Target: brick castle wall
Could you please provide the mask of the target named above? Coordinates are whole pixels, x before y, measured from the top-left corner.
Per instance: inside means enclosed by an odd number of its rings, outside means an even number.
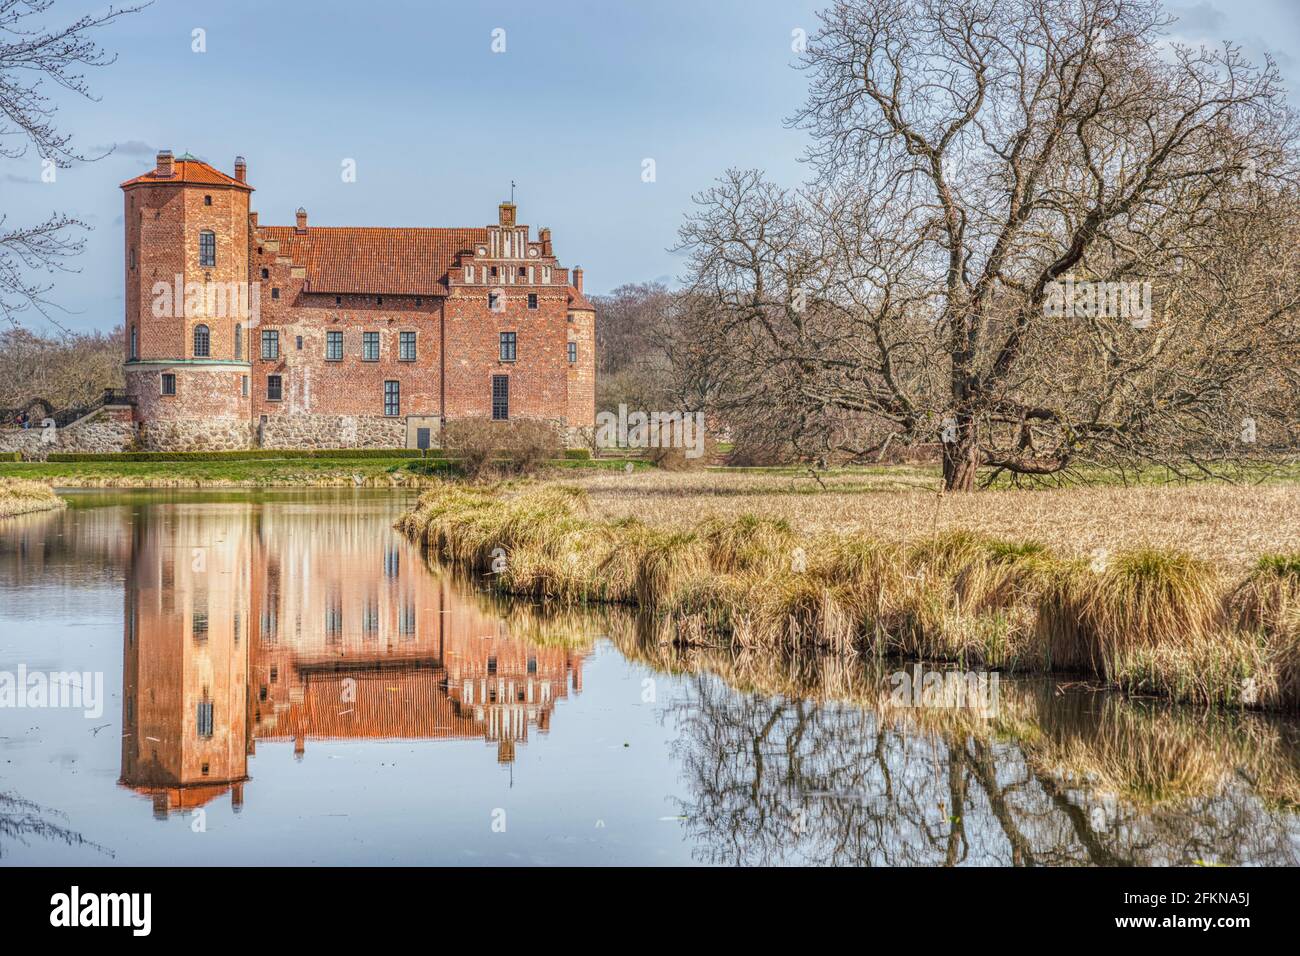
[[[384,229],[313,227],[302,209],[293,227],[259,226],[241,162],[233,178],[196,159],[161,153],[154,171],[124,183],[126,232],[127,384],[146,447],[374,447],[411,445],[426,427],[435,445],[440,421],[493,415],[493,377],[509,379],[509,418],[546,419],[572,428],[591,425],[594,415],[594,315],[586,301],[554,257],[549,229],[533,239],[510,203],[500,205],[497,224],[474,229]],[[222,309],[233,301],[228,290],[243,283],[251,312],[245,316]],[[215,262],[201,261],[199,235],[214,233]],[[223,291],[216,297],[179,295],[182,283]],[[208,354],[195,352],[195,326],[208,328]],[[501,333],[514,333],[514,357],[502,356]],[[568,362],[568,342],[578,342],[578,362]],[[414,339],[414,352],[402,353],[403,334]],[[370,336],[377,337],[377,355],[366,348]]]

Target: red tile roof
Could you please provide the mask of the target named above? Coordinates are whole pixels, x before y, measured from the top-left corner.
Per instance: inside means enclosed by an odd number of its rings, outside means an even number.
[[[254,188],[221,172],[210,165],[198,160],[176,160],[173,165],[173,175],[169,177],[160,177],[155,169],[122,183],[123,188],[133,185],[145,183],[152,184],[185,183],[230,186],[250,191]]]
[[[437,228],[309,227],[306,232],[298,232],[294,226],[264,226],[257,229],[259,241],[279,240],[281,254],[291,257],[295,265],[306,266],[308,280],[307,291],[315,293],[353,293],[407,295],[446,295],[448,291],[444,281],[458,254],[472,251],[475,244],[487,242],[487,228]]]
[[[571,285],[568,290],[568,309],[573,310],[582,310],[595,311],[595,307],[584,295]]]

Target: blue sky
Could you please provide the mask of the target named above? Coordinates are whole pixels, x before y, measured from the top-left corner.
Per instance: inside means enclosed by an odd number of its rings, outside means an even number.
[[[823,0],[486,0],[480,2],[289,0],[157,0],[153,6],[101,32],[101,42],[120,57],[114,65],[88,73],[99,102],[62,97],[58,121],[86,152],[117,144],[113,156],[59,172],[56,183],[41,183],[38,157],[0,161],[0,207],[14,223],[37,221],[55,210],[78,216],[93,226],[77,275],[58,276],[54,299],[72,312],[58,318],[69,329],[109,328],[122,322],[122,238],[120,182],[151,167],[157,147],[191,152],[230,173],[236,153],[247,157],[254,206],[264,224],[290,224],[300,204],[318,225],[473,226],[495,221],[495,207],[516,180],[520,221],[551,228],[562,264],[584,266],[588,291],[605,292],[622,283],[677,277],[683,261],[668,251],[691,197],[729,165],[761,167],[781,182],[798,183],[803,135],[781,124],[802,102],[805,78],[792,66],[791,31],[813,31]],[[1300,63],[1289,51],[1300,49],[1300,0],[1217,0],[1173,5],[1180,39],[1240,42],[1253,57],[1272,52],[1293,90],[1300,91]],[[102,3],[56,3],[56,17],[102,9]],[[357,182],[344,183],[340,173],[344,159],[356,160]],[[194,29],[205,30],[206,53],[192,52]],[[505,53],[492,52],[493,30],[505,30]],[[643,182],[642,163],[654,159],[656,180]]]

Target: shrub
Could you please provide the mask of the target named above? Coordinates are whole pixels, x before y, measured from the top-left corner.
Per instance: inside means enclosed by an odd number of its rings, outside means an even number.
[[[739,467],[768,467],[786,464],[798,459],[788,439],[776,434],[745,434],[737,436],[727,459],[727,465]]]
[[[500,446],[506,469],[515,475],[530,475],[535,473],[550,459],[562,457],[563,449],[557,429],[549,422],[537,420],[510,422],[502,432]]]
[[[478,479],[486,473],[493,457],[498,440],[498,425],[503,423],[497,423],[485,417],[463,419],[446,423],[442,435],[443,450],[451,457],[458,459],[463,472],[469,479]]]
[[[563,451],[557,428],[547,421],[527,419],[507,422],[495,421],[485,418],[468,418],[448,423],[443,432],[443,448],[450,457],[457,459],[465,476],[471,479],[480,479],[495,470],[514,475],[529,475],[535,473],[549,460],[562,457]]]
[[[655,466],[668,471],[683,471],[706,467],[717,452],[717,440],[706,427],[701,436],[701,454],[696,455],[693,448],[689,456],[683,447],[651,447],[646,450],[645,457]],[[681,439],[670,426],[665,425],[660,427],[659,445],[668,446]]]

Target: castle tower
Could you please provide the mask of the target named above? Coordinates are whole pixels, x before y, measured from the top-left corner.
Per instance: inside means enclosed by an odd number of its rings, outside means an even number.
[[[250,290],[248,265],[250,193],[244,159],[236,158],[233,178],[188,154],[177,157],[165,149],[156,155],[156,169],[123,183],[126,254],[125,378],[146,447],[204,449],[248,447],[252,437],[250,405],[250,328],[258,312],[258,286]]]
[[[567,360],[568,364],[567,395],[567,420],[571,441],[577,439],[573,431],[593,428],[595,419],[595,308],[583,293],[583,269],[575,267],[568,302]],[[546,237],[549,243],[549,230]]]

